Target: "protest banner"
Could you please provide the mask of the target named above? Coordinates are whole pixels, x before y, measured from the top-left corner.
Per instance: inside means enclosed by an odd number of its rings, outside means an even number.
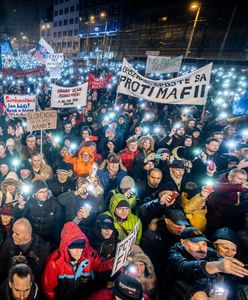
[[[139,226],[140,221],[138,221],[134,227],[134,228],[127,237],[117,244],[114,263],[111,275],[112,276],[122,267],[127,264],[127,258],[132,247],[136,239],[137,234]]]
[[[117,90],[117,94],[125,94],[133,97],[145,99],[154,102],[166,104],[193,105],[204,105],[206,101],[211,74],[212,63],[209,64],[186,75],[168,80],[152,80],[145,77],[140,74],[129,64],[124,57],[120,77],[120,81]]]
[[[161,51],[149,51],[148,49],[145,53],[146,56],[150,56],[148,55],[155,56],[159,56],[160,52]]]
[[[46,111],[29,112],[26,117],[27,119],[27,132],[41,130],[57,129],[57,111],[55,110],[44,110]]]
[[[170,73],[174,73],[179,72],[181,65],[183,56],[174,57],[174,58],[169,57],[157,56],[153,56],[149,55],[147,58],[146,67],[145,73],[148,74],[154,73],[159,74]]]
[[[32,112],[35,111],[36,105],[36,96],[34,95],[4,95],[4,102],[6,109],[7,112],[10,117],[25,117],[28,112]]]
[[[106,88],[108,84],[109,84],[112,77],[112,73],[108,73],[104,78],[98,78],[93,75],[94,74],[89,74],[88,77],[89,85],[89,89],[97,89]]]
[[[63,66],[64,58],[64,54],[62,53],[54,53],[52,54],[47,54],[45,58],[46,62],[46,68],[49,73],[50,78],[55,79],[57,79],[61,77],[61,73]]]
[[[63,87],[55,85],[52,85],[51,103],[51,107],[60,108],[64,108],[81,106],[85,106],[86,104],[87,98],[87,94],[88,82],[78,86],[70,87]]]
[[[44,67],[37,67],[39,68],[35,68],[23,70],[19,70],[4,68],[1,71],[2,75],[8,77],[6,76],[11,76],[17,78],[34,77],[40,77],[44,76]]]
[[[54,51],[50,45],[48,44],[44,38],[41,38],[39,42],[36,47],[35,51],[33,52],[33,56],[38,60],[44,64],[45,64],[45,58],[47,54],[53,54],[54,52]]]

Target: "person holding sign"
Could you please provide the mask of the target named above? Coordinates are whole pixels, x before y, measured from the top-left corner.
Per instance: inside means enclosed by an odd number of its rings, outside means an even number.
[[[122,240],[128,236],[130,232],[134,229],[134,227],[139,220],[139,218],[131,212],[131,208],[129,203],[126,198],[123,194],[114,194],[110,201],[109,210],[109,211],[102,213],[113,217],[114,221],[114,226],[117,231],[118,231],[119,235],[119,240]],[[138,231],[135,243],[139,244],[142,234],[142,225],[140,221]]]

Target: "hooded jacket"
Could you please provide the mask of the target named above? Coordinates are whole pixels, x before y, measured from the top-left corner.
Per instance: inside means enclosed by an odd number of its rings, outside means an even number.
[[[114,194],[110,201],[109,210],[109,211],[103,213],[109,215],[114,219],[114,226],[117,231],[118,231],[119,235],[119,240],[122,240],[127,237],[130,232],[134,229],[134,227],[139,220],[140,222],[138,228],[138,230],[136,240],[136,244],[139,244],[142,234],[142,225],[140,219],[130,211],[127,218],[126,219],[122,221],[118,220],[117,216],[115,215],[115,211],[116,207],[120,201],[124,200],[127,201],[127,200],[124,195],[120,194]]]
[[[72,156],[74,155],[70,155],[67,153],[64,157],[64,161],[73,165],[73,169],[75,173],[79,176],[81,176],[88,175],[91,171],[94,164],[94,154],[91,148],[87,147],[84,147],[80,149],[80,150],[77,157]],[[88,163],[83,162],[81,156],[83,152],[87,152],[90,156],[90,159]]]
[[[47,299],[58,299],[62,300],[77,299],[85,299],[89,293],[89,288],[93,281],[94,277],[94,271],[101,272],[111,270],[113,266],[113,259],[106,260],[96,253],[97,252],[90,247],[88,239],[84,233],[79,228],[74,222],[69,222],[65,224],[61,234],[61,240],[59,248],[50,255],[47,262],[43,276],[42,284],[44,293]],[[79,239],[84,240],[86,244],[78,263],[76,271],[71,264],[71,259],[68,250],[68,246],[74,241]]]

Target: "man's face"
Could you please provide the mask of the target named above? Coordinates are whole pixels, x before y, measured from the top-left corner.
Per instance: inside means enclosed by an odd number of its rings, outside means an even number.
[[[200,136],[200,132],[198,131],[194,131],[192,134],[192,135],[194,138],[198,138]]]
[[[84,163],[88,163],[90,160],[90,156],[87,152],[83,152],[81,155],[82,160]]]
[[[185,134],[185,130],[182,126],[181,128],[178,128],[176,132],[177,135],[179,136],[183,136]]]
[[[7,146],[8,150],[11,152],[15,151],[14,150],[14,146],[15,145],[11,144]]]
[[[117,173],[119,169],[119,163],[112,163],[108,162],[108,169],[110,172]]]
[[[186,140],[185,138],[184,145],[187,147],[191,147],[192,145],[192,139],[191,138],[187,138]]]
[[[37,169],[41,167],[41,161],[42,163],[41,157],[37,155],[38,156],[32,156],[31,158],[31,162],[33,166],[33,167]]]
[[[29,275],[26,277],[21,278],[16,275],[16,273],[13,277],[13,282],[9,282],[9,286],[12,292],[12,296],[14,300],[27,300],[29,296],[31,289],[32,284],[30,275]]]
[[[20,170],[20,172],[21,178],[26,179],[30,176],[31,172],[31,171],[27,169],[24,169]]]
[[[69,176],[67,172],[65,172],[61,171],[57,173],[58,181],[61,183],[65,183],[67,180]]]
[[[237,246],[234,244],[230,242],[225,240],[221,240],[220,242],[214,243],[215,248],[219,256],[224,257],[229,257],[233,258],[237,253]]]
[[[6,148],[2,145],[0,145],[0,157],[4,156],[6,151]]]
[[[72,124],[67,124],[64,126],[65,132],[66,133],[70,133],[72,128]]]
[[[23,245],[27,244],[28,241],[27,236],[27,230],[25,230],[24,226],[23,226],[19,224],[14,224],[13,226],[12,233],[12,237],[15,245]]]
[[[101,234],[104,239],[108,239],[112,236],[113,230],[111,229],[106,229],[102,228],[101,230]]]
[[[185,226],[183,225],[178,225],[171,220],[167,218],[164,219],[164,220],[167,228],[169,232],[173,234],[173,235],[180,236],[181,236],[181,232],[185,229]]]
[[[70,254],[75,260],[79,260],[80,259],[82,255],[83,249],[79,248],[74,248],[76,249],[68,249],[68,250]]]
[[[223,141],[223,135],[221,134],[214,134],[213,137],[213,138],[217,139],[221,144]]]
[[[8,134],[13,135],[15,134],[15,128],[12,126],[8,126],[7,131]]]
[[[151,171],[150,174],[147,175],[148,180],[148,184],[153,187],[157,187],[160,183],[161,182],[162,176],[161,172],[155,171]]]
[[[239,157],[242,159],[244,159],[248,157],[248,147],[246,148],[241,148],[239,151]]]
[[[126,207],[119,207],[115,209],[115,213],[117,216],[118,217],[123,220],[124,220],[128,217],[130,210],[130,208]]]
[[[247,174],[240,173],[236,173],[235,175],[231,177],[229,175],[228,179],[230,183],[242,184],[243,183],[247,181]]]
[[[46,201],[48,198],[48,188],[44,188],[39,190],[35,193],[35,199],[39,201]]]
[[[129,151],[134,152],[136,152],[138,147],[138,142],[130,142],[127,147],[128,147]]]
[[[34,149],[35,148],[35,144],[36,140],[35,137],[29,137],[28,139],[27,137],[26,144],[27,142],[27,147],[31,149]]]
[[[125,120],[124,118],[119,118],[118,121],[119,124],[124,124]]]
[[[219,148],[219,143],[215,141],[214,141],[210,142],[211,143],[205,145],[206,149],[211,152],[217,152]]]
[[[9,225],[12,219],[12,216],[8,215],[1,215],[0,218],[1,216],[1,221],[4,226],[8,225],[8,223]]]
[[[195,121],[193,120],[191,121],[189,121],[188,124],[188,128],[194,128],[195,126]]]
[[[175,178],[180,179],[182,178],[185,172],[185,170],[180,168],[170,168],[171,172]]]
[[[88,139],[90,135],[88,131],[87,130],[83,130],[82,133],[82,138],[84,139]]]
[[[185,250],[194,257],[194,258],[199,260],[204,259],[206,258],[208,249],[206,241],[193,242],[185,239],[186,240],[181,240],[181,242]]]
[[[6,176],[8,174],[9,170],[9,166],[5,164],[1,164],[0,167],[0,171],[3,176]]]

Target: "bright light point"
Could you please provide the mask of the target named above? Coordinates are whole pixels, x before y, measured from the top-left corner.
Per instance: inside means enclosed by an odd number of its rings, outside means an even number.
[[[178,128],[182,127],[180,123],[175,123],[173,127],[173,128],[180,129]]]
[[[13,166],[17,167],[20,163],[21,162],[17,159],[14,159],[13,162]]]
[[[235,141],[228,141],[226,144],[229,149],[235,149],[237,145],[237,142]]]
[[[194,149],[194,151],[193,151],[195,155],[199,155],[202,151],[201,149]]]
[[[148,127],[144,127],[143,129],[143,133],[145,133],[145,134],[149,132],[149,128]]]
[[[22,193],[26,194],[30,192],[31,190],[31,186],[29,185],[23,185],[21,189],[22,191]]]
[[[71,150],[75,150],[77,147],[78,146],[74,143],[70,143],[72,144],[70,146]]]
[[[22,126],[25,127],[27,126],[27,122],[26,121],[22,121]]]
[[[93,184],[89,184],[87,187],[87,190],[91,192],[93,192],[94,188],[94,185]]]
[[[184,108],[182,112],[184,113],[182,114],[188,114],[190,110],[188,109],[190,108]]]
[[[59,136],[55,136],[54,139],[55,142],[58,143],[62,140],[61,139]]]
[[[226,119],[228,116],[226,112],[222,112],[219,116],[219,118],[224,119]]]
[[[115,113],[114,112],[110,112],[109,114],[109,118],[113,119],[115,117]]]
[[[159,133],[161,129],[160,127],[155,127],[154,130],[155,133]]]
[[[206,186],[213,186],[213,181],[211,180],[207,180],[205,183]]]

